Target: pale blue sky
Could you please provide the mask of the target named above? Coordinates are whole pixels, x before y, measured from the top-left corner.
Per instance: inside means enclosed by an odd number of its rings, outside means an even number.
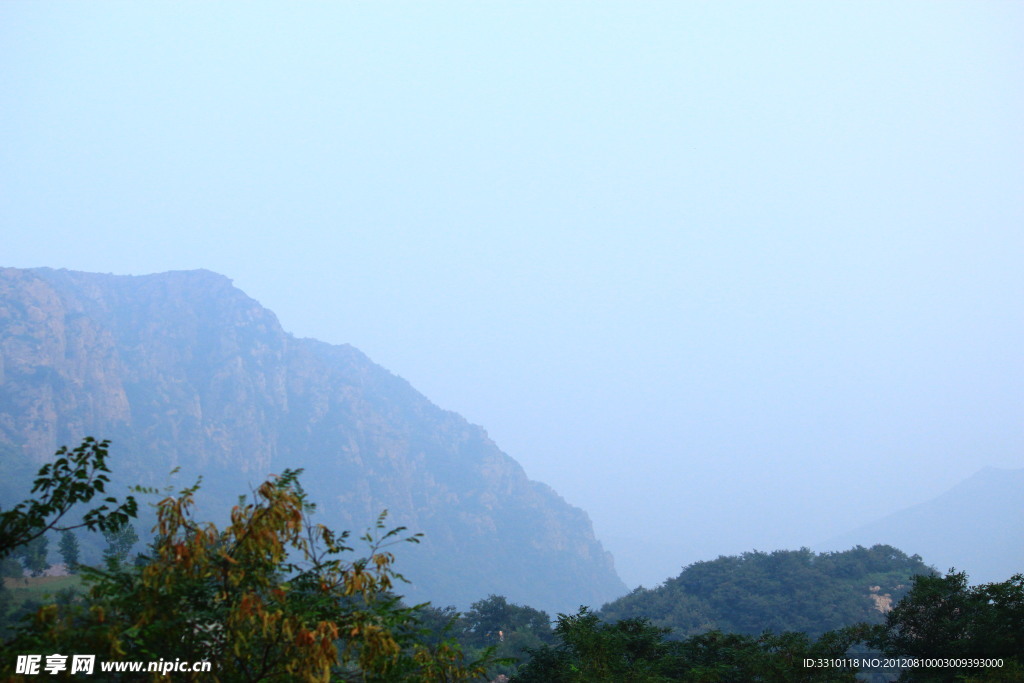
[[[203,267],[225,274],[296,334],[356,346],[444,406],[483,426],[527,471],[588,511],[628,583],[656,583],[693,561],[744,550],[807,545],[944,490],[983,466],[1024,467],[1024,3],[1014,2],[885,2],[132,3],[0,3],[0,264],[136,274]]]

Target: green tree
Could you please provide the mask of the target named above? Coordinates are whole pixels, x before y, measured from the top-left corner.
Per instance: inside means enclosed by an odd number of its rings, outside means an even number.
[[[15,551],[15,555],[23,561],[25,567],[33,577],[41,576],[45,570],[49,567],[48,559],[48,541],[47,536],[43,535],[34,537],[31,541],[23,545]]]
[[[917,576],[908,595],[889,612],[884,625],[876,629],[871,644],[889,655],[923,658],[964,659],[1003,659],[1019,672],[1024,660],[1024,574],[1018,574],[1004,582],[969,586],[967,573],[952,570],[944,576]],[[902,672],[901,681],[942,681],[971,675],[976,681],[1006,674],[998,671],[983,673],[974,668],[954,669],[912,668]]]
[[[485,599],[475,602],[465,614],[460,615],[454,626],[459,641],[468,651],[481,655],[490,652],[495,656],[494,665],[487,671],[492,679],[502,674],[509,675],[516,671],[517,662],[525,659],[528,651],[553,642],[554,636],[551,626],[551,620],[547,613],[530,607],[510,603],[505,597],[492,594]]]
[[[63,530],[61,534],[60,542],[58,547],[65,566],[69,572],[75,572],[79,561],[80,552],[77,538],[71,530]]]
[[[2,580],[0,580],[0,639],[5,635],[7,621],[12,605],[12,597],[10,592],[3,584]]]
[[[108,544],[103,554],[105,561],[109,562],[122,563],[126,562],[129,554],[132,548],[140,539],[132,524],[124,524],[120,528],[104,530],[103,535]]]
[[[21,578],[24,574],[24,569],[22,563],[12,554],[0,561],[0,577]]]
[[[857,670],[836,667],[806,668],[803,660],[835,660],[844,658],[850,647],[865,637],[864,627],[856,626],[826,633],[815,640],[801,632],[785,632],[777,634],[767,631],[758,636],[713,631],[688,638],[680,643],[680,652],[686,668],[685,681],[756,681],[764,683],[788,683],[798,681],[829,683],[850,682],[857,680]]]
[[[789,683],[793,681],[851,683],[856,680],[856,671],[836,668],[804,668],[804,659],[835,659],[844,657],[850,646],[864,639],[864,626],[830,632],[815,640],[803,633],[789,632],[778,634],[766,632],[758,636],[710,631],[681,641],[665,639],[669,629],[654,626],[648,619],[634,618],[604,624],[584,607],[575,615],[560,615],[556,628],[559,644],[531,651],[532,658],[522,666],[512,680],[516,683],[618,682],[657,683],[672,681],[730,683],[734,682]]]
[[[51,530],[61,531],[84,527],[90,530],[108,531],[118,528],[137,514],[137,502],[130,495],[123,504],[109,496],[103,499],[103,504],[86,512],[79,523],[69,524],[62,521],[76,505],[92,502],[97,495],[103,494],[109,480],[107,463],[109,441],[98,442],[90,436],[71,452],[64,445],[55,453],[56,461],[45,464],[39,471],[30,492],[39,496],[17,504],[9,510],[0,511],[0,560]]]
[[[586,607],[581,607],[578,613],[573,615],[559,614],[554,632],[559,642],[557,646],[547,646],[531,651],[531,660],[521,667],[512,680],[518,683],[604,682],[633,681],[638,683],[677,680],[682,671],[680,661],[674,652],[675,644],[665,641],[664,637],[669,630],[651,625],[647,619],[627,619],[611,624],[604,624]]]
[[[369,547],[369,555],[348,561],[348,533],[336,534],[308,519],[313,510],[297,482],[297,472],[287,472],[261,485],[250,502],[239,501],[223,529],[192,519],[194,487],[158,502],[156,536],[149,555],[136,565],[112,562],[104,568],[83,568],[88,593],[84,601],[45,605],[32,622],[22,627],[11,646],[19,651],[91,652],[105,658],[126,659],[204,660],[218,663],[216,671],[179,680],[247,681],[288,680],[301,681],[469,681],[482,675],[488,662],[468,662],[450,638],[424,644],[417,637],[415,608],[403,608],[390,591],[401,577],[394,570],[390,545],[400,541],[404,528],[385,530],[382,516],[375,529],[361,538]]]
[[[462,624],[465,642],[475,646],[483,646],[497,644],[503,637],[504,633],[511,630],[512,620],[512,607],[504,596],[498,596],[493,594],[484,599],[473,603],[470,610],[462,616]]]
[[[516,640],[525,646],[537,647],[546,642],[551,642],[553,634],[550,617],[544,612],[530,607],[509,603],[505,597],[492,594],[484,599],[473,603],[469,611],[462,615],[460,622],[463,635],[462,641],[476,647],[496,646]]]

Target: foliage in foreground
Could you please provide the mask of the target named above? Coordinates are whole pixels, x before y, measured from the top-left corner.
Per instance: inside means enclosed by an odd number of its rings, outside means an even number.
[[[551,627],[551,619],[546,612],[527,606],[511,603],[505,597],[491,594],[486,598],[475,602],[467,612],[460,614],[452,607],[441,610],[431,610],[437,615],[434,619],[442,619],[451,624],[449,631],[455,637],[465,653],[475,657],[484,657],[489,651],[496,659],[488,668],[488,678],[493,681],[502,675],[508,676],[516,672],[519,663],[528,659],[530,652],[545,645],[555,644],[555,637]]]
[[[605,622],[584,607],[575,615],[559,615],[555,633],[557,643],[530,650],[530,657],[511,680],[515,683],[617,682],[656,683],[671,681],[696,682],[885,681],[941,683],[1024,682],[1024,575],[1019,574],[1004,582],[969,587],[965,573],[951,572],[945,576],[917,575],[907,595],[886,616],[884,625],[860,623],[824,633],[815,640],[802,632],[763,632],[758,636],[713,630],[681,639],[670,637],[670,630],[641,617]],[[835,667],[834,661],[849,661],[849,657],[920,662],[916,667],[858,670]],[[805,667],[805,660],[833,662],[824,666]]]
[[[130,566],[111,554],[104,568],[81,568],[88,591],[84,599],[46,605],[6,645],[2,665],[10,675],[16,652],[97,654],[98,660],[212,661],[213,673],[176,674],[176,680],[249,681],[450,681],[479,679],[488,662],[466,662],[458,645],[449,638],[424,639],[418,626],[417,609],[403,607],[390,593],[400,575],[393,570],[394,555],[386,548],[401,540],[402,527],[385,532],[382,515],[375,530],[362,538],[369,545],[369,556],[346,561],[348,532],[337,534],[308,520],[312,509],[297,482],[297,472],[290,471],[261,485],[250,503],[236,505],[224,530],[192,518],[194,487],[158,502],[156,537],[149,554]],[[52,527],[49,522],[32,518],[36,512],[56,509],[63,515],[69,507],[51,498],[47,508],[29,502],[4,515],[17,523],[16,530]],[[93,526],[103,530],[122,528],[101,509]],[[51,491],[74,485],[74,476],[54,484]],[[18,540],[31,536],[19,530]]]
[[[532,657],[512,679],[513,683],[566,683],[631,681],[636,683],[741,681],[786,682],[792,681],[841,682],[855,681],[855,671],[837,668],[809,669],[803,667],[804,658],[840,658],[861,636],[861,630],[856,628],[827,634],[814,642],[802,633],[789,632],[778,635],[767,632],[757,637],[712,631],[680,641],[665,639],[668,629],[655,626],[645,618],[633,618],[606,624],[584,607],[575,615],[560,614],[555,631],[560,644],[532,650]]]
[[[902,672],[900,681],[1024,681],[1024,574],[1018,574],[1003,582],[969,586],[966,573],[951,570],[944,576],[918,576],[907,596],[888,614],[884,625],[876,628],[869,643],[891,656],[959,662],[1002,660],[1002,667],[957,666],[909,668]]]
[[[211,661],[213,673],[175,675],[175,680],[253,681],[457,681],[511,674],[516,682],[571,682],[854,681],[855,670],[803,667],[804,660],[838,660],[866,645],[893,657],[1003,659],[999,668],[907,668],[899,674],[903,681],[1024,681],[1024,574],[1005,582],[969,587],[966,574],[918,575],[881,626],[861,623],[815,635],[814,621],[787,622],[781,634],[765,630],[770,624],[750,613],[742,618],[763,628],[759,634],[709,630],[684,637],[645,615],[609,620],[609,607],[595,615],[584,607],[575,615],[559,615],[553,632],[546,613],[491,595],[460,616],[453,608],[405,607],[391,594],[399,575],[388,547],[402,540],[402,528],[387,531],[382,516],[375,529],[362,538],[370,550],[366,557],[348,561],[348,533],[337,534],[310,521],[311,506],[298,484],[296,471],[264,482],[248,504],[241,500],[224,529],[192,519],[194,487],[158,502],[156,538],[149,551],[129,566],[125,561],[135,533],[125,523],[135,516],[134,501],[122,505],[113,499],[86,514],[86,527],[103,532],[111,545],[103,568],[80,567],[88,594],[76,598],[66,591],[35,611],[5,646],[0,661],[0,675],[11,675],[15,653],[93,653],[101,660]],[[61,462],[41,470],[34,491],[40,497],[0,513],[0,558],[18,572],[34,567],[47,530],[81,526],[62,521],[75,505],[103,492],[106,444],[89,440]],[[665,587],[702,587],[704,605],[752,592],[755,578],[806,578],[824,566],[859,582],[924,565],[886,545],[814,557],[808,551],[751,554],[696,565]],[[813,612],[830,603],[817,587],[802,580],[802,591],[789,591],[791,609],[808,602]],[[0,589],[0,622],[11,597]],[[753,602],[778,618],[769,601]],[[876,671],[863,680],[892,680]],[[651,590],[643,597],[664,597]]]
[[[86,512],[77,524],[64,522],[65,517],[80,503],[89,503],[98,495],[104,493],[110,471],[106,464],[109,441],[98,442],[90,436],[72,451],[62,446],[56,453],[56,461],[46,464],[39,470],[31,491],[37,498],[26,500],[5,511],[0,511],[0,560],[43,539],[46,532],[53,530],[62,532],[84,527],[92,531],[115,532],[137,514],[137,502],[130,495],[123,504],[109,496],[103,499],[103,504]]]

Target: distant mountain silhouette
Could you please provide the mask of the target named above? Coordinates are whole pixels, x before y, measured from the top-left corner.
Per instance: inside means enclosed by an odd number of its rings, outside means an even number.
[[[821,550],[834,550],[858,544],[866,545],[880,543],[896,546],[908,553],[916,553],[943,572],[953,567],[967,572],[973,584],[1004,581],[1014,574],[1024,572],[1024,469],[1000,469],[987,467],[932,500],[898,511],[850,532],[832,538],[816,546]]]
[[[118,276],[45,269],[0,269],[0,506],[27,497],[32,473],[60,444],[75,445],[86,435],[112,440],[111,465],[119,482],[164,487],[173,467],[183,470],[174,482],[180,489],[202,475],[203,519],[223,523],[225,510],[269,474],[304,467],[301,482],[319,508],[315,520],[360,535],[386,507],[390,522],[426,534],[422,545],[398,547],[398,569],[414,583],[399,590],[413,599],[463,607],[492,593],[543,609],[569,611],[581,604],[597,605],[627,592],[583,511],[569,505],[545,484],[528,480],[520,465],[497,448],[483,429],[435,406],[405,381],[377,365],[355,348],[293,337],[282,330],[274,314],[233,286],[228,278],[208,271],[185,271],[143,276]]]

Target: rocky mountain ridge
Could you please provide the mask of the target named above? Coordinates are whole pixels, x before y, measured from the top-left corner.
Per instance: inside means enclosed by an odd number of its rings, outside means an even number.
[[[600,605],[626,591],[584,512],[569,505],[546,485],[529,480],[520,466],[493,443],[483,429],[437,407],[400,378],[376,365],[354,347],[296,338],[284,332],[273,314],[233,286],[228,278],[208,271],[184,271],[142,276],[103,275],[62,270],[0,268],[0,440],[8,472],[23,472],[43,461],[58,447],[89,435],[113,440],[112,459],[120,482],[166,486],[168,471],[181,468],[177,481],[187,485],[200,474],[210,508],[226,507],[269,474],[288,468],[304,468],[302,483],[318,506],[318,521],[359,532],[387,508],[390,522],[426,534],[422,545],[400,549],[399,567],[413,583],[405,588],[409,599],[464,606],[491,593],[550,610],[572,610],[580,604]]]

